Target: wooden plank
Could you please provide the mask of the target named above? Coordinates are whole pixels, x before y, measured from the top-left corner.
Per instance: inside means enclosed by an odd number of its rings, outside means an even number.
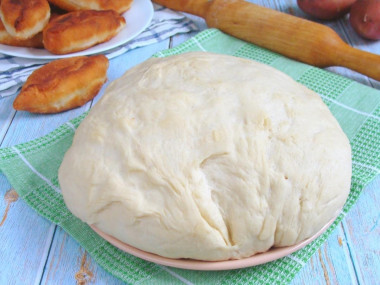
[[[1,143],[8,130],[9,127],[15,115],[16,111],[11,107],[14,99],[10,97],[6,97],[8,98],[4,98],[1,100],[0,109],[0,117],[1,119],[0,124],[1,122],[0,129],[0,143]]]
[[[44,115],[38,114],[34,114],[27,112],[21,111],[17,111],[11,125],[10,125],[4,138],[1,145],[2,148],[15,145],[21,143],[29,141],[45,135],[69,120],[78,116],[88,109],[91,103],[87,103],[87,104],[80,108],[78,108],[69,112],[65,112],[56,114],[50,114]],[[10,97],[3,100],[5,104],[8,104],[9,110],[12,110],[12,107],[10,103]]]
[[[7,202],[7,195],[13,191],[10,184],[2,174],[0,174],[0,197],[2,197],[0,204],[1,225],[0,230],[0,242],[1,246],[0,253],[0,284],[29,284],[41,276],[52,238],[55,226],[54,226],[46,220],[38,215],[19,198],[11,203]],[[2,99],[0,110],[0,117],[5,119],[1,121],[0,141],[3,142],[6,135],[8,135],[9,128],[13,122],[16,113],[13,109],[12,104],[15,96],[13,96]]]
[[[368,187],[364,191],[358,202],[349,213],[338,229],[334,231],[328,240],[312,258],[308,264],[302,269],[291,284],[379,284],[380,274],[378,270],[373,269],[380,269],[380,246],[378,242],[379,232],[379,213],[374,205],[378,205],[379,198],[380,176]]]
[[[57,229],[50,251],[49,257],[47,261],[43,277],[40,284],[108,284],[124,284],[124,283],[107,272],[96,263],[78,243],[59,227]]]
[[[37,214],[20,199],[8,210],[8,215],[1,228],[0,235],[0,242],[2,246],[0,261],[1,274],[0,275],[0,284],[29,284],[35,280],[39,281],[42,275],[54,232],[55,226]],[[0,112],[0,116],[6,119],[2,122],[0,135],[1,147],[13,145],[39,137],[51,131],[69,119],[74,117],[80,113],[83,109],[88,108],[89,105],[72,112],[62,113],[54,115],[46,115],[32,114],[25,112],[15,112],[12,106],[15,96],[12,96],[2,99]],[[5,196],[7,190],[11,187],[2,174],[1,179],[7,183],[1,183],[1,197]],[[1,207],[0,213],[5,213],[6,207],[4,202]]]
[[[347,244],[355,267],[357,277],[360,284],[380,284],[380,244],[379,240],[380,232],[380,213],[379,209],[380,199],[380,175],[376,180],[371,183],[363,192],[360,197],[357,204],[355,204],[343,222],[343,227],[345,231]]]
[[[32,284],[35,279],[39,280],[46,259],[54,228],[52,224],[38,215],[20,199],[12,199],[13,203],[6,198],[12,189],[8,182],[3,175],[0,175],[0,197],[2,198],[0,202],[0,218],[2,222],[0,229],[0,284]],[[7,188],[7,192],[2,190]]]
[[[356,284],[356,273],[350,258],[350,254],[348,250],[344,232],[340,224],[337,229],[333,231],[331,235],[318,251],[314,254],[310,260],[300,271],[292,282],[292,284]]]
[[[380,215],[377,207],[380,196],[379,190],[380,186],[380,176],[371,185],[364,190],[358,202],[348,214],[337,230],[335,230],[327,241],[318,252],[314,255],[310,261],[299,273],[291,284],[379,284],[380,276],[379,270],[380,266],[380,246],[378,240],[380,231],[379,222]]]
[[[8,208],[7,216],[1,227],[0,234],[0,243],[2,246],[0,253],[0,284],[30,284],[35,280],[39,281],[42,275],[52,239],[55,227],[45,219],[41,217],[22,201],[19,199]],[[38,137],[48,132],[62,123],[62,119],[58,118],[64,117],[61,113],[52,120],[44,116],[36,115],[32,115],[25,112],[16,112],[12,106],[15,96],[10,96],[1,100],[0,117],[5,119],[1,121],[0,141],[2,147],[12,145]],[[4,176],[1,174],[0,198],[6,196],[11,187]],[[1,204],[0,213],[4,216],[7,208],[5,199],[3,199]]]

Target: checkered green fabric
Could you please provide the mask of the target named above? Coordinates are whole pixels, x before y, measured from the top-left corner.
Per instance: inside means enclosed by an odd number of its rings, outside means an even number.
[[[22,198],[41,215],[60,226],[82,245],[98,263],[113,275],[128,283],[151,284],[171,283],[206,284],[277,284],[288,283],[328,237],[356,201],[364,187],[380,173],[380,92],[329,72],[291,60],[261,48],[226,35],[215,29],[210,29],[199,34],[176,48],[160,52],[154,56],[162,57],[185,52],[202,50],[233,55],[256,60],[272,66],[288,74],[296,80],[317,92],[328,106],[351,141],[353,153],[353,172],[351,192],[342,213],[328,230],[316,240],[304,248],[287,257],[259,266],[239,270],[212,272],[205,272],[168,268],[147,262],[118,250],[98,236],[86,225],[72,215],[65,206],[59,187],[57,172],[65,152],[71,144],[74,132],[72,126],[78,126],[85,115],[75,119],[42,138],[20,145],[0,150],[0,168]]]

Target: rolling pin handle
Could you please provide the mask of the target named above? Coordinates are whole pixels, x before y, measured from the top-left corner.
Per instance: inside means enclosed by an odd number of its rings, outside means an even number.
[[[348,45],[340,50],[336,57],[336,65],[346,67],[376,80],[380,82],[380,56],[375,54],[354,48]]]
[[[336,32],[327,26],[310,21],[241,0],[153,0],[157,3],[172,9],[196,15],[204,18],[208,26],[219,29],[225,33],[299,61],[319,67],[336,66],[346,67],[380,81],[380,56],[351,47],[342,40]]]

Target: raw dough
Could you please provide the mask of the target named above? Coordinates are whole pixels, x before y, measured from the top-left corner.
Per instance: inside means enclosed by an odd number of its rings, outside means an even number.
[[[95,225],[103,231],[137,248],[171,258],[188,258],[204,260],[223,260],[247,257],[275,246],[286,246],[295,244],[314,234],[331,219],[338,215],[349,193],[351,173],[351,151],[348,139],[333,116],[317,94],[300,85],[286,75],[268,66],[246,59],[208,53],[195,52],[164,58],[153,58],[130,70],[121,78],[111,83],[101,100],[95,105],[76,131],[73,143],[65,156],[59,172],[59,179],[65,201],[72,212],[86,223]]]

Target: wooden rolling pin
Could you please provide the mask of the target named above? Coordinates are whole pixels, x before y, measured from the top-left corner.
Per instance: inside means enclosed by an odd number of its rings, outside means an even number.
[[[205,19],[208,26],[213,27],[233,36],[302,62],[319,67],[336,66],[346,67],[380,81],[380,56],[351,47],[342,40],[335,31],[326,26],[294,16],[257,5],[241,0],[154,0],[152,1],[172,9],[196,15]]]

